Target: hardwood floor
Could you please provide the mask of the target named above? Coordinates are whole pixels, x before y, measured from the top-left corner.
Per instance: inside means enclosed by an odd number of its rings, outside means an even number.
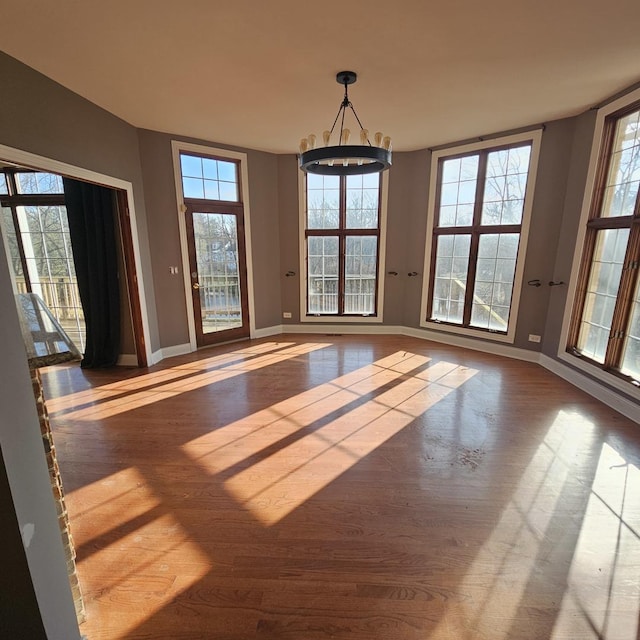
[[[44,369],[43,376],[78,554],[78,569],[86,600],[87,622],[80,628],[89,640],[332,639],[366,640],[581,639],[631,640],[637,638],[640,603],[640,432],[638,426],[538,366],[405,337],[286,336],[238,343],[168,360],[147,370],[84,371],[71,366]]]

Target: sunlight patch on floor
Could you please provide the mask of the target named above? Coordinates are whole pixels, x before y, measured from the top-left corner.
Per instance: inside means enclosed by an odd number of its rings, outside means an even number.
[[[67,502],[74,507],[70,512],[73,524],[73,532],[82,540],[84,545],[91,545],[92,540],[101,538],[132,521],[144,516],[150,509],[162,504],[149,487],[146,479],[138,469],[130,467],[67,493]],[[85,531],[91,531],[91,539]]]
[[[156,382],[153,373],[131,379],[98,387],[90,394],[76,398],[74,394],[61,399],[56,406],[56,411],[71,408],[65,415],[65,419],[88,422],[102,420],[143,407],[226,380],[320,349],[327,347],[327,344],[305,343],[266,354],[258,355],[249,359],[243,359],[224,364],[221,368],[203,372],[198,367],[190,376],[184,368],[168,370],[172,375],[160,376]],[[90,406],[73,410],[78,400],[84,404],[91,402]],[[144,386],[147,390],[137,390]]]
[[[519,607],[553,607],[553,602],[522,602],[528,583],[536,573],[549,570],[552,552],[546,534],[552,523],[564,484],[570,479],[572,472],[572,452],[590,442],[594,427],[591,422],[572,412],[560,411],[520,479],[512,497],[504,509],[497,524],[475,558],[459,588],[460,593],[472,594],[473,598],[467,611],[464,604],[451,609],[452,618],[463,616],[467,621],[467,628],[482,637],[490,637],[496,640],[509,640],[513,637],[511,627],[519,618]],[[487,576],[495,576],[492,583],[487,584]],[[447,625],[447,616],[440,625]]]
[[[565,638],[568,630],[576,630],[576,621],[580,622],[585,638],[597,638],[603,640],[636,640],[638,632],[638,621],[640,610],[640,508],[640,472],[636,466],[629,463],[606,442],[602,447],[597,470],[570,570],[560,613],[554,631],[553,638]]]
[[[92,616],[93,609],[100,610],[101,602],[106,600],[127,606],[120,615],[121,608],[117,606],[111,607],[108,621],[109,637],[118,640],[123,638],[159,611],[171,605],[179,595],[208,574],[214,565],[209,556],[192,540],[188,532],[184,531],[173,515],[166,514],[146,522],[125,535],[119,537],[117,541],[96,551],[78,562],[78,571],[83,590],[88,618]]]
[[[408,366],[412,369],[426,365],[430,359],[422,356],[408,355],[404,352],[398,352],[385,358],[281,401],[241,419],[212,431],[183,445],[183,450],[210,473],[218,473],[260,452],[265,446],[265,442],[274,444],[353,402],[357,403],[364,392],[364,387],[354,390],[354,385],[368,384],[368,392],[373,392],[385,384],[391,383],[401,377]]]
[[[211,474],[218,474],[233,469],[233,475],[224,481],[225,488],[266,526],[276,523],[408,425],[432,406],[475,375],[476,370],[447,363],[434,363],[432,377],[437,383],[418,376],[429,362],[428,358],[404,352],[399,352],[272,407],[203,436],[184,445],[182,450]]]

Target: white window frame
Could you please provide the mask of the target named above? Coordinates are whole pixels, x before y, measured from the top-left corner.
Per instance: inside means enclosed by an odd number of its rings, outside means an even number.
[[[389,171],[382,172],[380,192],[380,216],[378,270],[378,276],[376,298],[377,315],[371,316],[350,314],[341,316],[325,314],[319,316],[307,315],[307,297],[308,284],[307,261],[307,244],[305,235],[306,225],[306,182],[304,172],[299,171],[298,176],[299,211],[299,247],[300,265],[299,270],[300,276],[300,322],[338,324],[345,323],[356,324],[383,323],[386,246],[386,235]]]
[[[571,320],[575,300],[588,220],[595,187],[596,175],[603,139],[605,120],[609,115],[631,104],[640,100],[640,89],[636,89],[600,108],[597,112],[586,182],[580,217],[576,235],[576,241],[564,313],[562,329],[558,346],[557,356],[561,360],[616,389],[622,391],[640,402],[640,389],[612,373],[605,371],[596,365],[566,351]]]
[[[536,129],[527,132],[485,140],[468,144],[440,149],[432,153],[429,184],[429,194],[424,259],[422,297],[420,316],[420,326],[436,331],[483,338],[484,340],[508,343],[513,343],[515,339],[527,248],[536,179],[542,134],[542,129]],[[522,218],[519,246],[514,279],[508,329],[506,333],[496,333],[485,330],[440,323],[426,318],[427,315],[433,234],[436,208],[437,174],[440,159],[455,155],[468,154],[489,148],[516,144],[522,142],[531,142],[531,153]]]
[[[221,159],[239,161],[239,167],[241,186],[241,199],[243,206],[247,276],[247,292],[249,312],[249,322],[250,338],[256,337],[254,291],[250,215],[247,154],[214,147],[171,140],[177,203],[177,210],[186,306],[190,346],[192,351],[197,350],[196,332],[194,314],[187,234],[185,216],[186,207],[184,201],[180,156],[181,152],[203,156],[215,156]]]

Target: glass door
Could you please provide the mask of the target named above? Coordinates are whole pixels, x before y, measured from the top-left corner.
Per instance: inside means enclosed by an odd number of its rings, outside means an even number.
[[[246,266],[242,207],[237,205],[200,205],[187,205],[186,223],[189,248],[190,274],[196,332],[198,347],[215,343],[249,336],[249,324],[246,279]]]

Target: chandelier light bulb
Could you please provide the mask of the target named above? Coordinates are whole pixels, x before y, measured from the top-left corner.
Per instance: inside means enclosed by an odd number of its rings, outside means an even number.
[[[304,173],[330,176],[346,176],[379,173],[388,169],[392,165],[391,150],[391,139],[378,132],[375,136],[376,146],[373,145],[369,136],[369,130],[365,129],[348,95],[348,87],[357,81],[357,74],[352,71],[342,71],[336,74],[336,80],[344,89],[344,95],[330,129],[324,130],[321,136],[310,134],[300,142],[299,166]],[[353,131],[355,142],[350,142],[352,131],[344,126],[351,124],[352,117],[357,124]]]

